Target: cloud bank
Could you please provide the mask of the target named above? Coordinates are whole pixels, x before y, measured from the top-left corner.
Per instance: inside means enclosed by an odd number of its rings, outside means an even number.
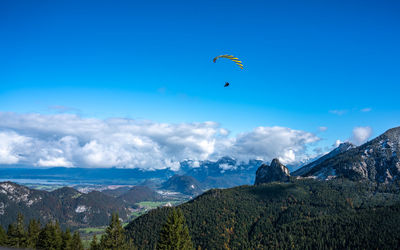
[[[0,112],[0,164],[16,164],[46,167],[60,166],[73,167],[115,167],[126,168],[159,169],[169,168],[174,170],[179,169],[181,161],[186,160],[200,161],[205,160],[215,160],[223,156],[230,156],[242,161],[257,159],[268,161],[276,157],[280,158],[284,163],[292,163],[303,160],[308,145],[319,140],[314,134],[299,130],[282,127],[258,127],[248,132],[241,133],[234,137],[230,136],[229,130],[214,122],[188,123],[172,124],[119,118],[105,119],[85,118],[71,114],[44,115],[40,114],[21,114]]]

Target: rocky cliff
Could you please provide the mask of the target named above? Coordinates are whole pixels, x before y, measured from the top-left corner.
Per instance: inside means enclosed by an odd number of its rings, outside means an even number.
[[[280,182],[285,182],[289,181],[290,173],[287,167],[286,167],[277,159],[273,159],[270,165],[264,164],[261,165],[258,169],[256,173],[255,185],[264,183],[275,182],[275,181]]]

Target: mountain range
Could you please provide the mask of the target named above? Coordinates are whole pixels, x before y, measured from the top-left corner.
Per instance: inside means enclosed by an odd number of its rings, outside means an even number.
[[[372,186],[393,184],[399,186],[400,170],[400,126],[389,130],[376,138],[362,145],[357,147],[349,143],[344,143],[329,153],[291,173],[288,169],[276,159],[269,165],[256,160],[245,163],[238,163],[232,158],[224,157],[215,162],[209,161],[200,162],[197,167],[193,167],[193,162],[187,161],[183,162],[179,174],[169,170],[159,170],[155,177],[149,173],[138,170],[123,170],[111,169],[111,173],[120,178],[124,177],[129,180],[135,179],[135,183],[144,178],[142,185],[121,187],[113,190],[93,191],[86,193],[80,192],[72,188],[64,187],[50,192],[32,189],[10,182],[0,182],[0,224],[5,226],[14,221],[19,211],[27,218],[40,218],[44,221],[57,219],[63,227],[81,227],[107,225],[111,212],[118,212],[121,219],[126,220],[138,202],[163,200],[156,190],[168,190],[192,196],[200,195],[204,190],[216,187],[229,187],[241,185],[252,185],[256,179],[256,184],[262,185],[271,182],[284,182],[291,183],[309,179],[324,180],[346,179],[350,181],[363,182],[370,182]],[[69,169],[62,168],[60,169],[50,169],[47,173],[43,170],[36,170],[43,176],[57,176],[62,179],[64,175],[56,175],[61,172],[66,175],[72,172],[85,174],[96,173],[106,179],[105,170]],[[12,174],[25,173],[22,169],[14,169]],[[257,188],[252,186],[248,186],[248,192],[256,192]],[[195,199],[189,203],[198,202],[197,197]],[[129,175],[138,173],[139,177]],[[96,174],[90,178],[95,179]],[[239,202],[236,206],[242,206]],[[281,192],[278,187],[277,192]],[[148,179],[144,177],[153,177]],[[78,175],[75,180],[79,179]]]
[[[162,183],[175,175],[180,175],[191,176],[201,183],[202,189],[217,188],[225,188],[253,183],[256,171],[262,162],[258,160],[251,160],[247,163],[239,162],[229,157],[224,157],[216,161],[199,161],[197,167],[193,167],[193,161],[185,161],[181,162],[181,168],[177,171],[173,171],[169,169],[159,169],[148,171],[138,169],[98,168],[66,168],[62,167],[50,168],[44,168],[0,167],[0,175],[2,180],[12,180],[19,183],[36,186],[40,184],[51,186],[58,185],[72,186],[93,185],[142,185],[150,187],[154,189],[160,188]]]
[[[247,162],[240,162],[230,157],[223,157],[216,161],[203,161],[199,163],[199,167],[190,167],[189,162],[185,162],[181,163],[182,173],[183,171],[184,175],[191,176],[200,182],[205,189],[214,188],[227,188],[241,185],[245,185],[252,184],[254,181],[256,171],[263,161],[259,160],[251,160]]]
[[[296,171],[291,175],[303,177],[321,179],[323,180],[331,178],[343,177],[353,180],[367,180],[380,183],[388,183],[400,180],[400,126],[389,130],[372,140],[358,147],[347,143],[341,145],[330,153]]]

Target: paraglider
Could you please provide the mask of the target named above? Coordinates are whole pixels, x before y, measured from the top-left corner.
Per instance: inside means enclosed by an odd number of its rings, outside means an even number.
[[[234,62],[235,63],[241,68],[239,69],[243,69],[243,66],[242,61],[241,61],[236,57],[232,55],[228,55],[226,54],[224,55],[220,55],[214,58],[213,57],[213,62],[216,63],[217,59],[221,58],[225,58],[230,60]],[[226,82],[224,86],[225,87],[227,87],[231,84],[228,82]]]
[[[222,55],[215,57],[213,60],[214,63],[216,63],[217,59],[222,58],[226,58],[234,62],[242,69],[243,69],[243,65],[241,61],[236,57],[232,55]]]

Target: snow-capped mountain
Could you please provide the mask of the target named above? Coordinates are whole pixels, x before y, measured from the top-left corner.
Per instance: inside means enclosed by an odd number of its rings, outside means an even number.
[[[216,161],[200,161],[198,167],[187,167],[188,162],[181,163],[183,173],[182,174],[186,175],[191,176],[198,180],[206,189],[211,188],[227,188],[242,185],[250,185],[254,183],[255,175],[258,168],[264,162],[260,160],[250,160],[247,162],[240,162],[230,157],[223,157]]]
[[[349,145],[345,145],[336,149],[327,155],[310,164],[307,165],[294,172],[294,175],[322,179],[326,179],[338,177],[343,177],[355,180],[368,180],[380,183],[388,183],[400,180],[400,127],[396,127],[388,130],[383,134],[372,140],[360,146],[356,147]]]
[[[316,166],[320,164],[326,160],[330,159],[348,150],[356,147],[356,146],[349,142],[345,142],[340,144],[340,145],[330,152],[305,165],[290,174],[293,176],[300,176],[307,173],[309,171]]]

